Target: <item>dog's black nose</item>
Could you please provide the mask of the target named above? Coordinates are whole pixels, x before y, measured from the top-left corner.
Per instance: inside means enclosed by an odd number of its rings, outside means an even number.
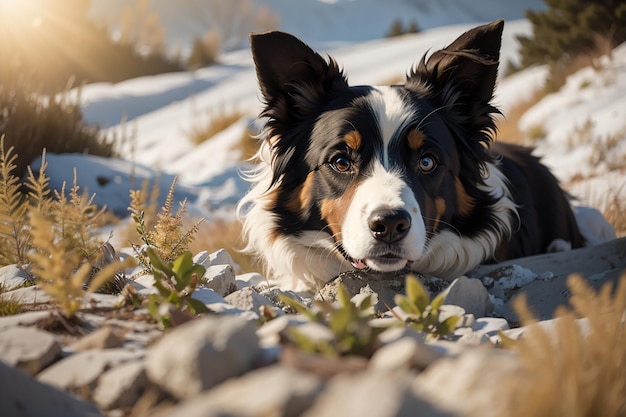
[[[411,218],[409,213],[404,210],[391,210],[383,209],[381,210],[377,210],[372,213],[368,221],[368,225],[375,239],[388,243],[393,243],[399,241],[407,235],[411,226]]]

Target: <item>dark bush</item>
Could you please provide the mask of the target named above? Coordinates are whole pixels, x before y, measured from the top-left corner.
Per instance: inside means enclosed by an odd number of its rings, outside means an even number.
[[[72,99],[66,94],[60,94],[53,96],[40,95],[34,92],[31,85],[23,79],[10,85],[0,85],[0,136],[5,135],[5,149],[13,146],[15,151],[20,157],[16,162],[17,166],[14,174],[20,178],[24,175],[27,167],[36,157],[40,156],[44,148],[50,153],[86,153],[108,157],[113,156],[114,152],[112,140],[106,138],[97,126],[84,123],[77,99]]]
[[[538,64],[550,64],[552,82],[564,79],[566,75],[582,65],[594,64],[594,59],[603,54],[611,55],[612,49],[626,40],[626,3],[622,0],[544,0],[548,9],[541,11],[527,11],[526,16],[533,26],[533,36],[518,36],[523,67]]]

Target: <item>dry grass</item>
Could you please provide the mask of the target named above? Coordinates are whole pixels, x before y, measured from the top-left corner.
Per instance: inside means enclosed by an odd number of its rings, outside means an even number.
[[[530,416],[609,417],[626,415],[626,332],[624,318],[626,307],[626,273],[615,290],[608,282],[597,294],[583,278],[575,275],[568,277],[568,287],[572,294],[570,301],[571,310],[561,307],[555,315],[560,318],[549,331],[537,326],[530,326],[526,337],[513,346],[521,356],[522,368],[516,380],[504,381],[502,398],[509,398],[509,416]],[[535,323],[524,300],[518,299],[515,308],[525,326]],[[587,330],[582,329],[577,319],[584,317],[587,321]]]
[[[406,74],[397,74],[399,75],[391,76],[376,83],[376,84],[381,85],[404,85],[406,81]]]
[[[614,228],[618,237],[626,236],[626,198],[620,198],[620,194],[617,190],[607,195],[604,207],[603,214],[606,219]]]
[[[200,121],[194,126],[190,130],[187,134],[192,141],[196,144],[200,144],[217,134],[225,130],[241,119],[245,114],[243,111],[235,109],[228,110],[226,109],[220,109],[209,113],[204,121]]]
[[[541,138],[541,133],[539,130],[535,132],[530,132],[526,134],[519,129],[519,122],[521,118],[526,112],[540,101],[545,95],[545,91],[538,90],[528,99],[520,102],[512,108],[502,117],[498,118],[497,122],[498,134],[498,139],[508,143],[512,143],[520,145],[528,145],[533,143]],[[546,136],[544,131],[543,136]]]
[[[244,161],[243,162],[251,160],[256,154],[258,150],[261,143],[262,139],[257,137],[260,132],[254,131],[249,125],[242,133],[240,138],[238,142],[233,146],[240,150],[240,161]]]

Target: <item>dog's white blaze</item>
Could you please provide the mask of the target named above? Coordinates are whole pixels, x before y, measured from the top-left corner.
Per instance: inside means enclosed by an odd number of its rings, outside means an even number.
[[[504,236],[512,234],[511,214],[517,216],[517,208],[511,197],[504,174],[495,164],[487,164],[487,171],[484,185],[482,189],[498,199],[492,208],[497,221],[500,225],[497,231],[491,230],[486,230],[473,237],[463,237],[452,231],[445,230],[433,236],[427,244],[427,250],[423,257],[412,264],[411,269],[422,273],[429,274],[446,279],[453,279],[472,270],[486,259],[493,255]]]
[[[396,172],[386,170],[378,161],[369,176],[359,186],[350,204],[342,226],[343,247],[350,257],[361,260],[372,257],[372,252],[379,242],[374,238],[369,228],[368,221],[374,211],[382,209],[396,210],[403,209],[410,213],[412,224],[408,234],[400,243],[405,265],[406,261],[418,259],[422,254],[426,240],[425,226],[417,200],[406,182]],[[394,266],[367,264],[375,269],[383,271]]]
[[[386,86],[374,87],[371,94],[367,98],[371,108],[377,118],[383,142],[383,154],[381,159],[383,164],[386,169],[390,168],[388,153],[389,144],[397,132],[413,119],[413,115],[415,110],[402,99],[394,88]]]

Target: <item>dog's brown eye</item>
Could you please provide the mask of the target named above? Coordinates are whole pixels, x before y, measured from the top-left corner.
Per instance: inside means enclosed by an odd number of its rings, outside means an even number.
[[[433,171],[436,167],[437,163],[435,159],[432,155],[428,154],[423,154],[420,158],[418,162],[418,168],[421,172],[425,173],[429,173]]]
[[[330,164],[333,169],[338,172],[344,173],[349,172],[352,170],[352,164],[351,160],[347,157],[343,155],[338,155],[340,156],[337,156],[332,159]]]

